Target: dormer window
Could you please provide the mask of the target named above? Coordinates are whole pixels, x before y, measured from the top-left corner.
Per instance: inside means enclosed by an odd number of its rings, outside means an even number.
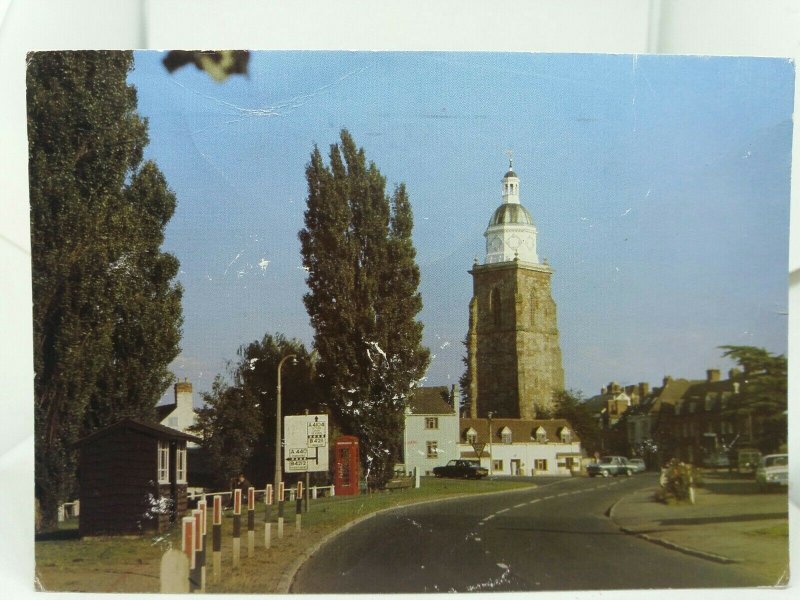
[[[539,426],[535,432],[535,438],[538,443],[546,443],[547,441],[547,435],[543,427]]]
[[[571,433],[569,429],[565,427],[561,430],[561,431],[560,435],[562,443],[571,443]]]
[[[469,428],[466,433],[465,437],[468,444],[475,444],[477,441],[477,432],[474,428]]]
[[[504,427],[501,431],[500,435],[502,443],[507,444],[512,444],[512,432],[508,427]]]

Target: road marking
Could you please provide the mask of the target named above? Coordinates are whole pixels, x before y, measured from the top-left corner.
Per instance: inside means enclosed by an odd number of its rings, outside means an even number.
[[[496,514],[501,514],[506,512],[510,510],[509,508],[507,508],[500,510],[496,511],[495,515]]]
[[[474,541],[479,542],[481,541],[481,538],[480,537],[476,537],[475,536]]]
[[[543,500],[547,500],[553,498],[554,496],[550,495],[552,496],[547,496],[541,499]]]
[[[568,494],[566,493],[568,492],[564,492],[559,494],[556,496],[560,497]]]
[[[518,504],[513,507],[514,508],[520,508],[526,505],[527,504],[523,502],[523,503]]]
[[[537,502],[541,501],[541,499],[534,499],[529,502],[529,504],[533,504]]]
[[[508,565],[507,565],[503,563],[497,563],[497,566],[502,569],[506,570],[509,569]]]
[[[485,522],[494,518],[496,516],[493,514],[491,515],[489,515],[482,520],[482,522]]]
[[[478,526],[483,526],[484,524],[484,522],[482,521],[478,523]]]

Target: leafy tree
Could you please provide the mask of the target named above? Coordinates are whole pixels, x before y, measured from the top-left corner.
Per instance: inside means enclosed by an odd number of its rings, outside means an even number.
[[[36,489],[45,527],[54,525],[58,504],[74,495],[75,458],[72,443],[92,429],[124,415],[148,417],[170,380],[166,367],[178,352],[181,289],[171,282],[177,270],[177,260],[159,251],[165,225],[174,210],[175,200],[155,165],[141,162],[147,140],[147,124],[136,112],[136,90],[125,81],[134,61],[130,52],[38,52],[28,56],[27,85],[33,296]]]
[[[759,429],[753,431],[756,445],[765,452],[776,451],[787,440],[788,380],[788,365],[786,357],[782,355],[775,355],[762,348],[747,346],[722,346],[723,356],[733,358],[742,369],[740,392],[732,399],[730,411],[746,418],[755,418],[760,425]]]
[[[591,410],[586,404],[581,391],[563,390],[557,393],[552,417],[566,419],[580,438],[583,447],[590,455],[602,448],[602,439],[603,433]]]
[[[224,486],[239,473],[243,471],[247,462],[253,454],[257,440],[262,431],[261,415],[258,402],[253,398],[246,395],[241,388],[228,385],[222,375],[217,375],[212,385],[212,391],[201,394],[205,406],[197,411],[197,422],[189,429],[202,437],[201,446],[207,451],[209,463],[217,485]]]
[[[238,353],[240,358],[235,371],[234,380],[244,395],[259,407],[259,418],[261,425],[261,433],[250,456],[246,471],[253,482],[270,481],[274,475],[275,454],[277,369],[282,357],[294,354],[297,358],[296,362],[287,361],[282,368],[282,412],[283,416],[302,414],[306,409],[311,413],[327,412],[320,389],[314,377],[313,363],[307,350],[299,340],[286,338],[283,334],[265,335],[262,339],[240,347]]]
[[[315,333],[314,344],[320,356],[318,371],[338,421],[346,432],[359,436],[365,466],[372,485],[380,485],[391,476],[393,462],[400,454],[403,411],[409,393],[427,367],[430,353],[421,346],[422,324],[415,319],[422,305],[418,291],[419,277],[411,235],[413,223],[411,208],[404,185],[397,186],[391,199],[385,195],[385,180],[373,162],[367,164],[364,149],[358,149],[348,131],[342,130],[340,143],[330,146],[330,167],[325,166],[320,150],[315,147],[306,170],[308,192],[305,227],[299,234],[309,290],[304,299]]]

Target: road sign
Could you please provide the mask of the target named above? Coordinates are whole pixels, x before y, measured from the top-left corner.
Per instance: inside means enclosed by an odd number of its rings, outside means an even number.
[[[328,471],[328,415],[322,415],[301,415],[285,416],[284,421],[285,450],[284,459],[284,471],[289,473]]]
[[[477,442],[472,444],[472,446],[475,452],[478,456],[479,457],[481,457],[483,451],[486,445],[485,443],[477,443]]]

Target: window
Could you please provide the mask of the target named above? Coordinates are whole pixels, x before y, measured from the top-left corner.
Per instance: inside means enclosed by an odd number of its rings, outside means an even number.
[[[438,429],[438,417],[426,417],[425,420],[425,429]]]
[[[512,433],[511,431],[508,427],[504,427],[501,431],[501,439],[502,443],[507,444],[511,444],[512,442]]]
[[[544,429],[540,426],[536,431],[535,434],[535,438],[537,442],[542,443],[546,443],[547,441],[547,435]]]
[[[169,474],[169,443],[165,441],[158,441],[158,483],[170,483]]]
[[[711,411],[713,406],[713,400],[710,394],[707,394],[705,398],[705,411]]]
[[[178,417],[174,416],[168,418],[168,426],[174,428],[178,426]]]
[[[535,459],[534,464],[534,468],[538,471],[547,471],[547,460],[545,459]]]
[[[493,460],[492,463],[492,467],[493,471],[498,472],[502,472],[503,470],[503,461],[504,460],[501,459],[497,460]]]
[[[570,443],[571,441],[571,433],[569,429],[565,427],[564,427],[561,432],[561,439],[563,443]]]
[[[466,435],[466,439],[467,443],[471,444],[475,444],[477,441],[477,432],[472,428],[471,428],[467,430]]]
[[[427,458],[437,458],[438,454],[437,441],[426,441],[427,454]]]
[[[494,288],[491,293],[490,302],[490,306],[492,314],[493,322],[495,327],[501,327],[501,306],[500,291],[498,288]]]
[[[187,461],[187,451],[185,447],[177,448],[176,455],[176,483],[186,483]]]

